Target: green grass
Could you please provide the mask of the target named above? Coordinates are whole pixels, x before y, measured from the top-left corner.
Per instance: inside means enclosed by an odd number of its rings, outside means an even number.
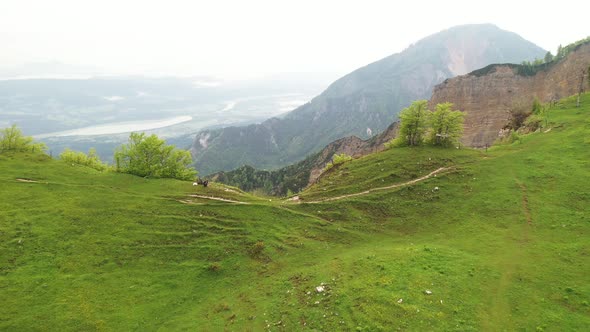
[[[590,162],[590,95],[584,95],[582,109],[576,109],[572,98],[550,112],[551,131],[524,136],[522,142],[481,151],[422,148],[393,149],[337,166],[301,196],[306,200],[321,199],[411,180],[444,165],[454,170],[411,186],[330,202],[314,204],[280,202],[274,198],[253,196],[216,184],[207,188],[176,180],[146,179],[123,174],[99,172],[34,155],[0,153],[0,330],[204,330],[289,330],[385,330],[536,331],[586,330],[590,323]],[[250,203],[238,204],[187,197],[188,193],[219,197]],[[35,179],[41,183],[16,182],[17,178]],[[257,242],[265,243],[260,253],[254,249]],[[321,293],[314,291],[322,282],[326,289]]]

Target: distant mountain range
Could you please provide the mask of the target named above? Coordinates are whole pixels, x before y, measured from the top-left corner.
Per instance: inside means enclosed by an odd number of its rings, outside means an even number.
[[[334,140],[353,135],[363,139],[367,139],[381,132],[395,120],[399,111],[413,100],[429,98],[435,85],[451,77],[464,74],[493,63],[517,63],[543,57],[546,51],[516,34],[490,24],[457,26],[422,39],[402,52],[392,55],[361,68],[337,80],[310,102],[278,118],[272,118],[259,124],[202,131],[197,134],[192,149],[196,167],[203,174],[233,169],[243,165],[249,165],[263,169],[273,169],[296,162],[320,150]]]

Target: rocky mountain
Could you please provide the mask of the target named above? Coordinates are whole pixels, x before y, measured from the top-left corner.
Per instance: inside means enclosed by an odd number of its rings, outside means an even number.
[[[519,62],[541,57],[545,54],[544,50],[514,33],[502,30],[492,24],[458,26],[429,36],[412,45],[400,53],[392,55],[361,68],[337,80],[310,102],[280,117],[271,119],[255,125],[201,131],[196,135],[192,150],[197,169],[204,175],[217,171],[233,169],[242,165],[251,165],[258,168],[270,169],[294,163],[321,149],[334,140],[353,135],[363,139],[369,138],[382,131],[395,120],[399,111],[413,100],[429,98],[435,85],[451,77],[464,74],[492,63]]]
[[[476,147],[483,147],[491,145],[498,138],[499,132],[507,123],[510,116],[509,110],[519,104],[531,104],[535,96],[542,102],[548,102],[576,94],[581,89],[587,91],[589,87],[588,74],[590,70],[590,38],[567,46],[563,52],[567,53],[551,62],[531,67],[507,64],[491,65],[466,75],[450,79],[435,87],[430,103],[431,110],[437,103],[446,102],[452,102],[456,109],[466,112],[464,134],[462,140],[465,145]]]

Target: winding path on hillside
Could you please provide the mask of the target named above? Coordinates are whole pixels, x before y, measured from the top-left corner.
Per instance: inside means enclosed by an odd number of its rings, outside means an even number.
[[[219,201],[230,203],[243,204],[250,204],[250,203],[242,201],[233,200],[219,197],[213,196],[200,195],[194,194],[188,195],[190,197]],[[182,203],[189,204],[193,204],[191,203],[187,203],[187,201],[179,201]]]
[[[410,185],[426,180],[434,176],[443,172],[448,171],[452,169],[451,167],[441,167],[424,176],[405,182],[382,187],[375,188],[371,189],[361,192],[343,195],[312,201],[303,201],[303,203],[307,203],[312,204],[325,202],[334,201],[347,198],[360,196],[369,194],[378,191],[388,190]]]

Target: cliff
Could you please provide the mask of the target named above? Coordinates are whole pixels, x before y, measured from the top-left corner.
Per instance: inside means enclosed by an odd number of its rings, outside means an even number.
[[[465,75],[446,80],[435,87],[429,104],[432,110],[437,103],[450,102],[454,104],[456,109],[466,112],[464,135],[462,141],[465,145],[475,147],[483,147],[491,145],[498,137],[498,133],[507,123],[509,116],[508,111],[517,103],[530,103],[536,96],[541,102],[546,102],[577,94],[581,83],[586,91],[588,87],[587,75],[590,64],[590,43],[587,42],[578,46],[562,59],[538,67],[537,73],[523,73],[522,66],[506,64],[492,65]]]

